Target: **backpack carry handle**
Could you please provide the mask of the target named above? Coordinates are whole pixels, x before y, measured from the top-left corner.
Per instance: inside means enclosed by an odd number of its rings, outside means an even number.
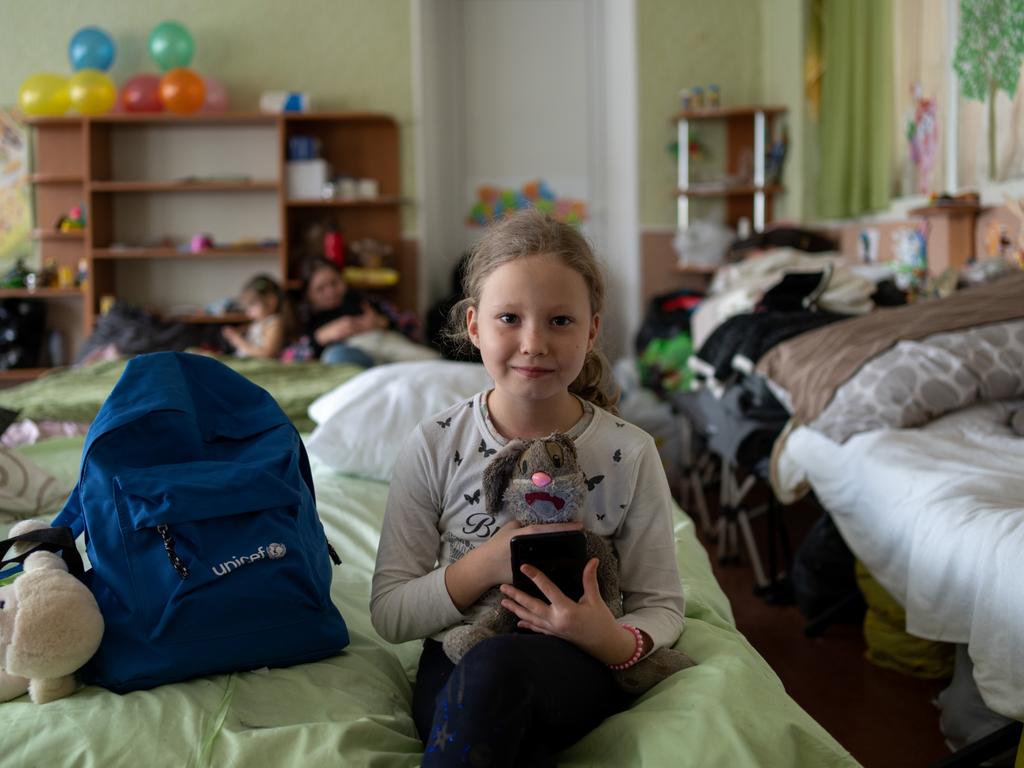
[[[29,555],[39,551],[47,551],[60,554],[71,574],[80,580],[84,580],[84,565],[75,543],[75,537],[68,527],[51,527],[31,531],[0,541],[0,570],[11,564],[23,564]],[[34,543],[39,545],[22,554],[8,559],[4,559],[10,549],[17,543]]]

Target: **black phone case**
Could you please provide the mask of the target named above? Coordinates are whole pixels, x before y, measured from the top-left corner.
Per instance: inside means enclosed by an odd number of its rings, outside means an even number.
[[[513,586],[539,599],[550,602],[528,577],[520,571],[521,564],[530,564],[542,572],[570,599],[577,601],[583,596],[582,573],[587,561],[586,542],[585,534],[581,531],[558,531],[512,537],[510,544],[513,578]]]

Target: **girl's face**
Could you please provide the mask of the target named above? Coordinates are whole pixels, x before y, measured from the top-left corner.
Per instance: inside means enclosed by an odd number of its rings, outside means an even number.
[[[250,293],[243,296],[243,302],[246,316],[253,321],[258,321],[271,316],[278,311],[278,301],[276,297],[270,294],[262,296],[254,293]]]
[[[347,290],[347,286],[341,276],[336,270],[326,267],[321,267],[314,272],[310,279],[306,295],[308,303],[313,311],[321,311],[333,309],[340,306]]]
[[[520,400],[555,402],[567,395],[569,387],[581,371],[587,354],[593,347],[600,324],[599,316],[591,312],[589,290],[582,276],[555,257],[547,255],[535,255],[509,262],[492,272],[485,280],[478,305],[467,310],[467,322],[471,341],[480,350],[483,363],[495,382],[495,389],[504,397]]]

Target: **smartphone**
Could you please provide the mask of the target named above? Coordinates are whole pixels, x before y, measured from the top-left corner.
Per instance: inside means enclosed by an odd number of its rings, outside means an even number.
[[[532,596],[550,602],[529,578],[521,572],[520,566],[524,564],[532,565],[542,572],[570,599],[577,601],[583,597],[582,573],[587,561],[586,537],[583,531],[557,531],[553,532],[515,536],[510,541],[511,561],[514,586]]]

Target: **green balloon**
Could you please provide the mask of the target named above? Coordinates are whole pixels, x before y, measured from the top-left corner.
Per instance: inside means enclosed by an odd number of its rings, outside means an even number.
[[[180,23],[173,21],[164,21],[157,25],[150,34],[148,42],[148,50],[162,71],[183,67],[188,67],[194,55],[194,42],[188,30]]]

